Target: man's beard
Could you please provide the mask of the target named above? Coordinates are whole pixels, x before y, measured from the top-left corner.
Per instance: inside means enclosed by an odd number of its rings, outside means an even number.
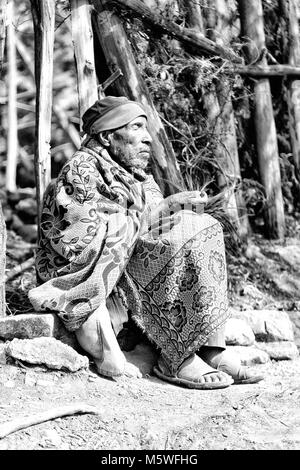
[[[128,171],[132,173],[136,170],[146,170],[149,164],[150,158],[150,153],[148,158],[139,157],[138,153],[133,154],[129,152],[125,152],[121,149],[112,147],[110,150],[111,155],[113,159]]]

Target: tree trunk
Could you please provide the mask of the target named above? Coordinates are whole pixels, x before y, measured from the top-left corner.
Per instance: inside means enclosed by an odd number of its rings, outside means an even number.
[[[153,140],[152,144],[154,163],[152,170],[155,178],[165,195],[176,192],[177,188],[182,189],[182,181],[178,165],[172,147],[169,142],[163,126],[151,98],[147,88],[137,66],[128,40],[122,24],[118,17],[111,11],[106,8],[101,0],[93,0],[98,13],[94,16],[94,27],[105,55],[107,64],[112,74],[118,67],[124,75],[116,81],[115,84],[118,93],[143,104],[148,116],[148,128]]]
[[[78,93],[79,99],[79,114],[81,119],[86,110],[98,99],[97,86],[97,81],[95,67],[94,53],[93,34],[91,22],[91,7],[87,0],[70,0],[71,9],[72,39],[74,47],[77,76]]]
[[[298,178],[300,180],[300,79],[296,80],[291,79],[288,83],[288,101],[289,119],[290,135],[293,158]],[[290,0],[286,1],[281,1],[283,11],[285,15],[288,24],[289,40],[289,63],[291,66],[299,68],[300,64],[300,34],[299,21],[297,15],[296,0]]]
[[[267,206],[265,212],[266,235],[272,238],[283,238],[285,230],[284,210],[281,185],[281,180],[279,160],[276,130],[273,111],[269,79],[260,79],[255,82],[254,87],[254,101],[255,107],[254,118],[260,177],[265,190],[267,201]],[[238,0],[240,15],[242,35],[248,40],[246,49],[249,61],[255,61],[265,46],[265,39],[263,13],[261,0],[253,0],[250,2],[246,0]],[[266,65],[265,57],[262,61],[262,66]]]
[[[6,185],[6,189],[11,192],[16,192],[16,172],[18,152],[18,141],[17,118],[17,108],[16,104],[17,86],[16,46],[14,20],[14,15],[13,0],[9,1],[7,11],[8,20],[7,35],[7,46],[8,68],[8,117],[7,140],[8,138],[7,147]]]
[[[5,42],[6,32],[6,25],[7,5],[7,0],[0,0],[0,73],[1,75],[3,61],[4,53]]]
[[[40,227],[41,217],[41,209],[44,192],[51,180],[51,155],[50,151],[51,129],[52,104],[53,66],[54,29],[55,21],[55,3],[51,0],[43,0],[43,2],[36,0],[31,0],[35,39],[35,73],[37,93],[36,94],[36,135],[35,158],[35,170],[37,197],[38,213],[38,227]]]

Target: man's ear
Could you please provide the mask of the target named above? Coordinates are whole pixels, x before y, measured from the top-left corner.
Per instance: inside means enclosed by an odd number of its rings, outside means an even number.
[[[105,147],[109,147],[110,145],[110,140],[111,132],[107,131],[103,131],[98,134],[98,139],[100,143],[101,144]]]

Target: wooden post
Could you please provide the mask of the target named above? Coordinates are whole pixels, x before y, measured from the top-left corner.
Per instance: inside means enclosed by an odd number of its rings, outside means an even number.
[[[6,227],[3,215],[2,208],[0,203],[0,318],[6,315],[5,289],[5,277],[6,255]],[[0,78],[1,76],[3,59],[6,29],[7,0],[0,0]]]
[[[50,151],[52,107],[53,63],[54,29],[55,21],[55,2],[52,0],[31,0],[32,13],[34,25],[35,41],[35,73],[37,93],[36,94],[36,131],[35,164],[35,171],[38,209],[38,227],[40,227],[41,215],[41,208],[44,192],[51,180],[51,155]]]
[[[1,73],[3,61],[4,51],[6,32],[6,26],[7,6],[7,0],[0,0],[0,73]]]
[[[300,77],[296,80],[290,79],[288,83],[288,101],[289,119],[290,137],[294,163],[299,180],[300,178]],[[289,36],[288,34],[289,46],[289,64],[292,66],[300,66],[300,33],[299,22],[297,14],[297,9],[295,0],[290,0],[286,1],[281,0],[282,9],[287,21]]]
[[[148,128],[153,140],[152,146],[154,163],[152,171],[155,178],[165,195],[176,192],[183,187],[183,184],[177,161],[162,124],[145,83],[139,71],[136,63],[128,40],[122,24],[120,20],[115,13],[107,8],[101,0],[94,0],[94,4],[97,10],[97,13],[94,18],[94,27],[106,58],[107,65],[112,73],[118,68],[122,71],[123,76],[116,81],[115,85],[120,95],[124,95],[131,99],[142,103],[148,115]]]
[[[75,60],[76,66],[79,101],[79,114],[81,119],[85,111],[98,99],[97,86],[97,80],[96,76],[94,55],[93,34],[91,22],[91,7],[87,0],[70,0],[71,10],[71,21],[72,39],[74,46]]]
[[[276,130],[273,111],[269,79],[259,79],[254,84],[254,101],[255,105],[254,116],[260,177],[265,190],[267,201],[267,206],[265,212],[266,235],[272,238],[283,238],[285,231],[285,224],[283,200],[282,195],[280,170],[278,150]],[[240,15],[242,36],[247,39],[247,53],[249,62],[257,60],[263,48],[265,48],[265,39],[263,13],[261,0],[239,0],[238,3]],[[266,65],[266,59],[262,59],[262,65]]]
[[[8,22],[7,33],[7,46],[8,68],[8,107],[7,148],[6,184],[6,189],[11,192],[16,192],[16,174],[18,147],[17,115],[16,97],[17,93],[17,77],[16,54],[15,27],[14,26],[14,15],[13,0],[10,0],[7,9]]]

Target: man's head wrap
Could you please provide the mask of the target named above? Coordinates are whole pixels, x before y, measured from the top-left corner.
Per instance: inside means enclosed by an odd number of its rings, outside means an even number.
[[[145,111],[139,103],[129,100],[125,97],[120,97],[108,96],[103,99],[98,100],[85,112],[82,118],[83,120],[83,128],[84,132],[90,135],[98,134],[102,131],[116,129],[125,126],[134,119],[140,116],[144,116],[147,118]]]

